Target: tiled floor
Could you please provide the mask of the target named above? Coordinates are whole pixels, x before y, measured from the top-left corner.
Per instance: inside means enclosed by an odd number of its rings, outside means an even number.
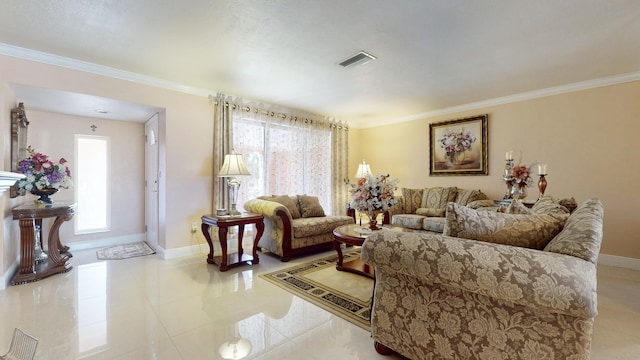
[[[191,257],[165,261],[154,255],[119,261],[97,261],[94,250],[74,252],[73,271],[34,283],[10,287],[0,293],[0,355],[8,349],[14,326],[20,328],[40,339],[36,359],[221,359],[221,352],[234,350],[225,346],[227,341],[243,338],[250,349],[247,359],[399,359],[377,355],[367,332],[259,278],[258,274],[312,259],[307,257],[285,264],[268,255],[261,255],[261,264],[233,269],[225,273],[219,272],[215,266],[205,264],[205,253]],[[640,359],[640,271],[599,266],[599,315],[596,321],[592,359]]]

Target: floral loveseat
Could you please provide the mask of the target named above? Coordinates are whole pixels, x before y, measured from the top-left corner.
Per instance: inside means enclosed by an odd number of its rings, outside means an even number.
[[[423,230],[442,233],[444,228],[445,218],[445,210],[447,203],[452,202],[475,209],[483,207],[493,207],[493,200],[487,200],[487,196],[479,190],[466,190],[455,187],[435,187],[421,189],[401,188],[402,196],[396,196],[398,203],[389,210],[389,216],[385,216],[385,220],[391,217],[391,224],[407,228],[418,230]]]
[[[354,223],[354,218],[346,215],[326,215],[319,202],[317,197],[302,195],[292,196],[283,195],[279,196],[265,196],[250,200],[244,204],[244,208],[250,212],[263,215],[265,228],[258,245],[262,249],[267,250],[281,257],[281,261],[285,262],[290,260],[292,256],[320,250],[333,248],[333,230],[338,226]]]
[[[554,213],[510,214],[476,211],[451,204],[447,206],[447,221],[444,234],[422,232],[404,233],[383,230],[370,235],[363,245],[361,256],[365,262],[375,267],[376,280],[372,310],[372,336],[378,351],[384,353],[391,349],[411,359],[589,359],[593,322],[597,313],[596,262],[602,239],[603,206],[599,200],[591,199],[581,204],[571,215]],[[529,248],[514,245],[524,243],[529,240]],[[485,241],[472,240],[479,237]]]

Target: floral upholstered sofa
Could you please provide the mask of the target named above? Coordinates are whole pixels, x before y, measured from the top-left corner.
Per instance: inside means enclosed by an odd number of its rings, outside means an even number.
[[[243,207],[250,212],[263,215],[265,228],[258,245],[261,249],[269,251],[281,257],[281,261],[285,262],[298,255],[320,250],[333,249],[333,230],[338,226],[354,223],[354,218],[346,215],[326,215],[317,198],[313,196],[300,195],[294,196],[283,195],[279,196],[263,196],[247,201]]]
[[[375,267],[376,280],[372,310],[372,335],[378,352],[387,353],[390,349],[412,359],[589,359],[593,324],[597,312],[596,263],[603,235],[603,206],[598,199],[590,199],[581,204],[569,215],[561,211],[543,212],[562,208],[556,205],[548,207],[540,206],[537,212],[515,214],[475,211],[453,204],[448,204],[444,234],[423,232],[405,233],[384,230],[370,235],[363,245],[361,256],[365,262]]]
[[[442,233],[444,228],[445,218],[445,210],[447,203],[454,202],[460,205],[475,209],[480,208],[493,207],[493,200],[487,200],[487,196],[480,190],[470,190],[460,189],[456,187],[434,187],[421,189],[401,188],[402,195],[396,197],[399,203],[389,210],[389,215],[384,218],[391,218],[390,224],[416,230],[424,230]]]

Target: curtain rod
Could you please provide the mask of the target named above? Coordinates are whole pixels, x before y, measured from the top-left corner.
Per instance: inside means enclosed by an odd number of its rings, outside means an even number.
[[[227,101],[223,102],[226,107],[230,107],[234,110],[239,108],[241,111],[259,113],[263,115],[273,117],[277,117],[283,119],[289,118],[290,121],[298,122],[298,120],[307,124],[312,124],[314,123],[314,119],[300,117],[293,115],[289,115],[284,113],[271,111],[263,109],[256,108],[252,108],[246,105],[241,106],[237,104]],[[315,120],[317,122],[327,122],[331,128],[335,128],[348,130],[348,124],[338,123],[329,120],[327,121],[320,119],[322,120]],[[209,94],[209,98],[217,107],[219,104],[218,99]]]

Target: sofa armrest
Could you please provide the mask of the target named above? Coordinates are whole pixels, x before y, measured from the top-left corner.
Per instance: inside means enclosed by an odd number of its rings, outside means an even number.
[[[265,219],[265,232],[269,231],[277,241],[281,244],[282,252],[282,261],[288,261],[290,252],[292,245],[293,228],[292,225],[292,217],[288,209],[282,204],[272,201],[260,199],[251,199],[244,204],[244,208],[250,212],[263,215]]]
[[[249,212],[263,215],[265,217],[272,217],[270,218],[278,217],[282,218],[282,214],[283,215],[288,218],[288,222],[291,223],[292,219],[291,215],[286,206],[274,201],[265,200],[261,199],[251,199],[242,206]]]
[[[361,256],[365,262],[375,267],[376,274],[395,276],[399,274],[422,279],[428,283],[434,283],[541,310],[584,318],[592,318],[597,314],[596,269],[594,264],[574,257],[511,246],[450,237],[427,233],[401,233],[385,230],[371,234],[363,244]]]

